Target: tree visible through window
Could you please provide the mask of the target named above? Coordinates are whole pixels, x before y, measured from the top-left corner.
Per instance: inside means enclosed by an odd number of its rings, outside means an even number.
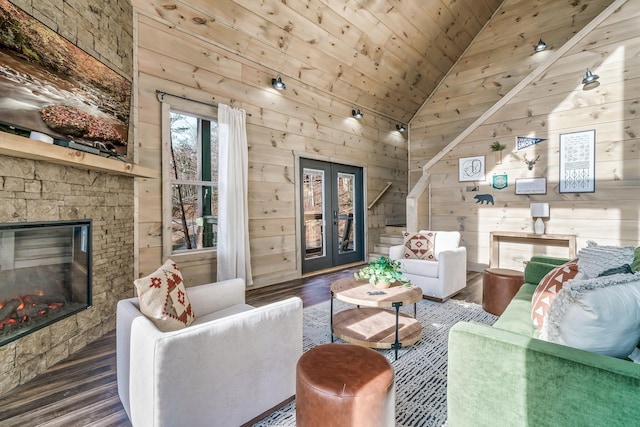
[[[188,114],[172,111],[170,115],[171,155],[171,189],[172,205],[171,209],[172,251],[215,248],[217,243],[217,226],[218,188],[217,184],[218,166],[217,156],[218,126],[216,120],[207,120]]]

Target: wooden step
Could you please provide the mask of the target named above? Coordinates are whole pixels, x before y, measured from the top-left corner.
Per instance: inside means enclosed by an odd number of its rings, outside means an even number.
[[[382,243],[383,243],[391,245],[399,245],[404,243],[404,240],[402,236],[398,235],[390,236],[392,235],[381,235],[379,239],[381,244]]]
[[[387,226],[386,225],[384,234],[386,235],[395,236],[402,236],[403,231],[405,231],[407,227],[403,226]]]

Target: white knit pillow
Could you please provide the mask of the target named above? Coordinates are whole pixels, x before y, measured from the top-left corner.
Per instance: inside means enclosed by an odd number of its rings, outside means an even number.
[[[568,280],[550,305],[539,336],[541,339],[588,351],[625,359],[633,350],[640,339],[640,273],[635,274],[618,274],[582,280]]]
[[[588,241],[586,247],[580,250],[577,255],[578,259],[578,265],[579,271],[583,273],[588,278],[593,278],[597,277],[603,272],[612,268],[619,267],[626,264],[632,264],[634,257],[634,246],[621,247],[617,246],[602,246],[592,241]]]

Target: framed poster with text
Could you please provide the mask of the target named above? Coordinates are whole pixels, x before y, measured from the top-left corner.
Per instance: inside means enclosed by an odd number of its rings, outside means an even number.
[[[582,193],[595,192],[595,130],[590,130],[563,134],[560,135],[559,150],[560,157],[559,162],[559,193]]]

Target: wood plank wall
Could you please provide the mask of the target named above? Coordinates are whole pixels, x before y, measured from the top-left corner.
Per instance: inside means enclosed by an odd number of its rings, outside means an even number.
[[[355,107],[300,81],[286,81],[287,91],[275,91],[269,84],[278,71],[220,49],[213,39],[238,37],[233,32],[217,31],[211,34],[208,26],[195,24],[193,18],[199,14],[182,6],[179,12],[155,7],[147,1],[134,1],[136,99],[138,115],[134,122],[137,146],[137,157],[140,164],[157,170],[161,169],[161,145],[160,106],[155,91],[159,90],[206,102],[223,103],[246,110],[251,116],[246,119],[249,147],[249,198],[251,257],[255,288],[300,276],[299,237],[296,233],[296,157],[305,157],[365,167],[365,206],[391,181],[392,187],[366,216],[369,251],[384,228],[386,217],[404,217],[407,188],[407,138],[395,130],[396,122],[372,113],[362,106],[365,116],[363,120],[357,121],[351,117],[351,110]],[[137,229],[139,244],[139,277],[154,271],[166,257],[162,254],[161,231],[161,180],[138,180],[139,214]],[[215,280],[215,270],[211,268],[212,260],[189,259],[183,272],[188,286]],[[247,43],[246,49],[260,49],[260,45],[250,47],[252,40],[237,39],[237,43]],[[267,49],[267,55],[276,53]]]
[[[542,76],[492,116],[433,167],[428,198],[432,229],[454,229],[462,231],[471,268],[483,268],[489,261],[489,231],[533,232],[529,206],[532,201],[550,203],[550,217],[546,222],[546,233],[576,234],[578,249],[585,246],[588,240],[611,245],[638,245],[640,241],[640,159],[638,139],[640,124],[636,107],[640,101],[640,1],[628,1],[551,66]],[[440,87],[410,124],[410,182],[417,182],[424,164],[517,83],[539,63],[576,33],[612,2],[527,2],[507,0]],[[592,129],[596,130],[596,191],[592,193],[559,193],[559,134]],[[486,180],[479,183],[479,192],[467,192],[468,182],[458,182],[458,158],[486,155]],[[507,253],[502,266],[522,269],[522,262],[535,253],[567,254],[550,247],[514,245],[501,248],[501,253]],[[529,177],[547,177],[547,195],[515,195],[515,179]],[[584,91],[581,82],[587,67],[600,76],[600,87]],[[516,136],[543,138],[547,140],[532,147],[518,151],[515,146]],[[491,189],[491,177],[496,173],[508,175],[509,187],[502,190]],[[489,147],[495,140],[505,145],[502,164],[497,164]],[[492,194],[495,205],[478,205],[473,198],[475,194]],[[541,36],[551,49],[540,53],[533,53],[533,45]],[[541,156],[531,172],[523,162],[525,153],[529,159]]]

